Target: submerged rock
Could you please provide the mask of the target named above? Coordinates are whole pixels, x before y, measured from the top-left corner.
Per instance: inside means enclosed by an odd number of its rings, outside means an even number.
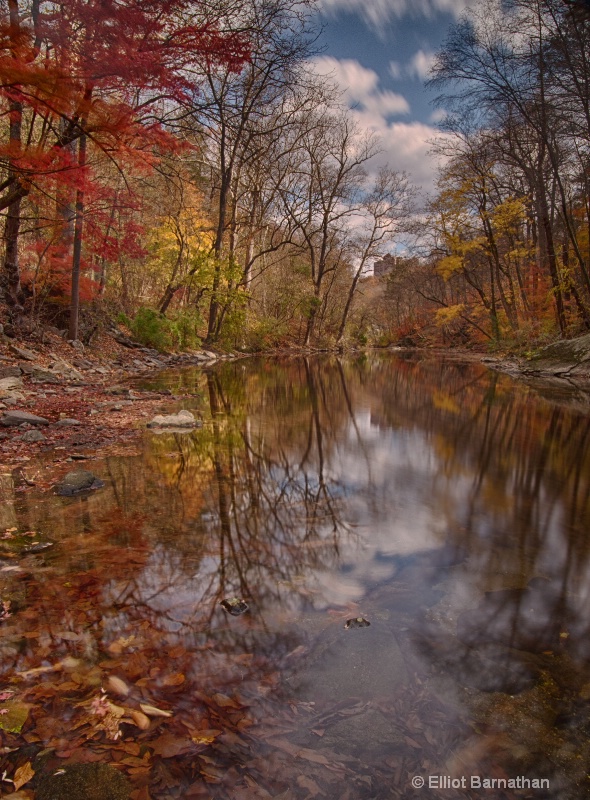
[[[224,599],[220,603],[224,610],[233,616],[238,616],[244,613],[249,610],[247,603],[239,598],[234,597],[232,598]]]
[[[65,767],[48,776],[42,776],[39,782],[36,795],[37,800],[128,800],[130,796],[131,786],[126,778],[121,772],[111,765],[99,763],[83,763]]]
[[[185,410],[181,410],[177,414],[163,415],[158,415],[151,420],[147,425],[148,428],[156,428],[160,427],[171,428],[193,428],[199,426],[200,422],[196,420],[193,414],[189,411]]]
[[[56,486],[56,493],[61,496],[71,496],[86,491],[102,488],[105,484],[91,472],[86,470],[78,470],[68,473]]]
[[[361,628],[370,626],[371,623],[366,619],[362,617],[358,617],[347,620],[344,626],[345,629],[356,628]]]

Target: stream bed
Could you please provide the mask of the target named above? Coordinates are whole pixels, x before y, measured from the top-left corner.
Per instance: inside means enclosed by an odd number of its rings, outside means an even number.
[[[118,451],[70,453],[105,486],[67,498],[52,492],[52,457],[0,476],[0,676],[1,796],[78,800],[71,787],[87,769],[96,800],[203,798],[230,800],[385,800],[391,798],[543,798],[577,800],[590,795],[590,402],[566,389],[539,390],[475,364],[434,357],[374,353],[351,358],[246,359],[213,367],[162,372],[142,385],[190,396],[166,408],[191,410],[203,424],[190,432],[147,432]]]

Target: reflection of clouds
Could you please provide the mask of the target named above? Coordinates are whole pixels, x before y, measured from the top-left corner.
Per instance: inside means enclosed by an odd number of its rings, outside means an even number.
[[[383,26],[393,19],[403,17],[409,14],[418,17],[431,18],[442,12],[449,13],[458,18],[463,11],[470,5],[469,0],[368,0],[321,0],[320,4],[323,11],[328,14],[337,14],[342,12],[357,13],[372,27],[379,33],[383,31]]]

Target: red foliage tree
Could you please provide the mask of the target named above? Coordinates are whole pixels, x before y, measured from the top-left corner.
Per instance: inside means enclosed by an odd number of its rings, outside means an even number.
[[[9,123],[7,140],[0,147],[0,211],[6,211],[4,265],[0,277],[6,301],[18,311],[22,311],[23,296],[21,291],[18,251],[22,199],[33,195],[52,196],[66,223],[75,219],[75,244],[74,282],[79,270],[82,216],[93,173],[86,167],[87,146],[99,151],[112,160],[141,160],[145,164],[153,163],[161,151],[180,146],[163,123],[169,113],[199,89],[191,79],[193,62],[204,57],[238,70],[248,57],[248,46],[244,35],[221,33],[214,22],[197,18],[198,4],[184,0],[76,0],[59,2],[7,0],[7,7],[0,15],[0,110]],[[76,212],[69,208],[76,196]]]

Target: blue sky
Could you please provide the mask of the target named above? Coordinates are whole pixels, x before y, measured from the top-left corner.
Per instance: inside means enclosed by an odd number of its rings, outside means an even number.
[[[361,127],[375,130],[382,138],[384,151],[377,161],[407,172],[426,190],[432,189],[436,166],[429,153],[431,140],[437,135],[436,123],[441,114],[431,103],[434,94],[424,88],[424,80],[433,55],[445,38],[449,27],[461,14],[470,0],[338,0],[320,0],[321,14],[325,29],[322,35],[323,53],[315,59],[316,70],[323,75],[329,75],[344,91],[344,98]]]

